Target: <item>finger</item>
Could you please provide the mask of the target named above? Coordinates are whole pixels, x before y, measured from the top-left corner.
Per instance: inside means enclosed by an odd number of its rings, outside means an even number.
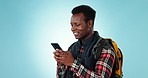
[[[59,54],[59,57],[64,57],[65,56],[63,52]]]
[[[55,56],[56,51],[54,51],[53,53]]]
[[[61,61],[63,60],[57,59],[56,60],[57,62],[62,63]]]
[[[55,50],[58,52],[64,52],[62,50],[58,49]]]
[[[57,61],[64,64],[65,62],[65,60],[59,60]]]
[[[55,52],[54,54],[55,56],[59,56],[61,54],[59,52]]]
[[[59,56],[54,56],[55,59],[59,59],[57,57]]]
[[[58,56],[54,56],[55,59],[60,59],[60,57]]]
[[[59,61],[62,61],[58,59],[54,59],[59,63],[62,63]]]
[[[62,56],[58,57],[59,60],[64,60],[66,59]]]

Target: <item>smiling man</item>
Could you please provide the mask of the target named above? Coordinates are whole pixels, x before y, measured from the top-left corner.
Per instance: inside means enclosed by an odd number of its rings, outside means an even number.
[[[94,29],[94,23],[96,11],[89,6],[85,5],[82,5],[75,7],[72,11],[71,24],[71,30],[73,33],[76,39],[78,39],[79,40],[75,42],[69,47],[68,51],[64,51],[57,49],[54,53],[54,58],[56,59],[57,63],[57,78],[111,78],[112,74],[112,70],[114,65],[115,59],[115,53],[111,46],[107,44],[102,43],[100,44],[104,46],[100,48],[102,49],[97,52],[101,54],[99,55],[95,55],[93,51],[92,52],[93,47],[98,43],[96,42],[102,41],[100,40],[104,38],[101,38],[96,30],[95,32]],[[96,56],[99,57],[98,59],[95,59]]]

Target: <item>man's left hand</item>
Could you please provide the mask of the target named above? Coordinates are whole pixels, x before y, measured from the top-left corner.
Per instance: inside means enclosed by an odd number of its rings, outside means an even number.
[[[74,58],[71,52],[69,51],[64,51],[62,55],[59,55],[58,60],[59,62],[65,64],[63,65],[72,66],[73,62],[74,62]]]

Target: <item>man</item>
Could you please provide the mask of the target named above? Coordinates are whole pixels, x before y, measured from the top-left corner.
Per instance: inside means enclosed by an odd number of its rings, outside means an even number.
[[[115,58],[115,54],[114,50],[110,47],[101,49],[101,54],[97,60],[95,58],[94,60],[94,55],[92,52],[92,50],[94,46],[98,41],[98,40],[102,38],[99,35],[97,31],[94,31],[94,25],[95,15],[96,11],[91,8],[90,6],[85,5],[81,5],[76,7],[72,10],[71,25],[71,30],[73,33],[76,39],[78,39],[78,41],[74,43],[69,47],[68,51],[64,51],[57,49],[54,53],[54,58],[56,59],[57,63],[57,78],[110,78],[112,73],[113,65],[114,67]],[[111,46],[109,45],[104,45],[107,46]]]

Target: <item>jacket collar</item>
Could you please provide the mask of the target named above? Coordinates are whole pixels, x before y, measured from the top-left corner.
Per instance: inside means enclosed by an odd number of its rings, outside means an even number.
[[[100,39],[99,33],[96,31],[94,31],[93,35],[89,37],[89,38],[82,41],[83,40],[78,40],[78,43],[82,46],[86,46],[90,44],[88,43],[90,43],[97,40],[99,37]]]

